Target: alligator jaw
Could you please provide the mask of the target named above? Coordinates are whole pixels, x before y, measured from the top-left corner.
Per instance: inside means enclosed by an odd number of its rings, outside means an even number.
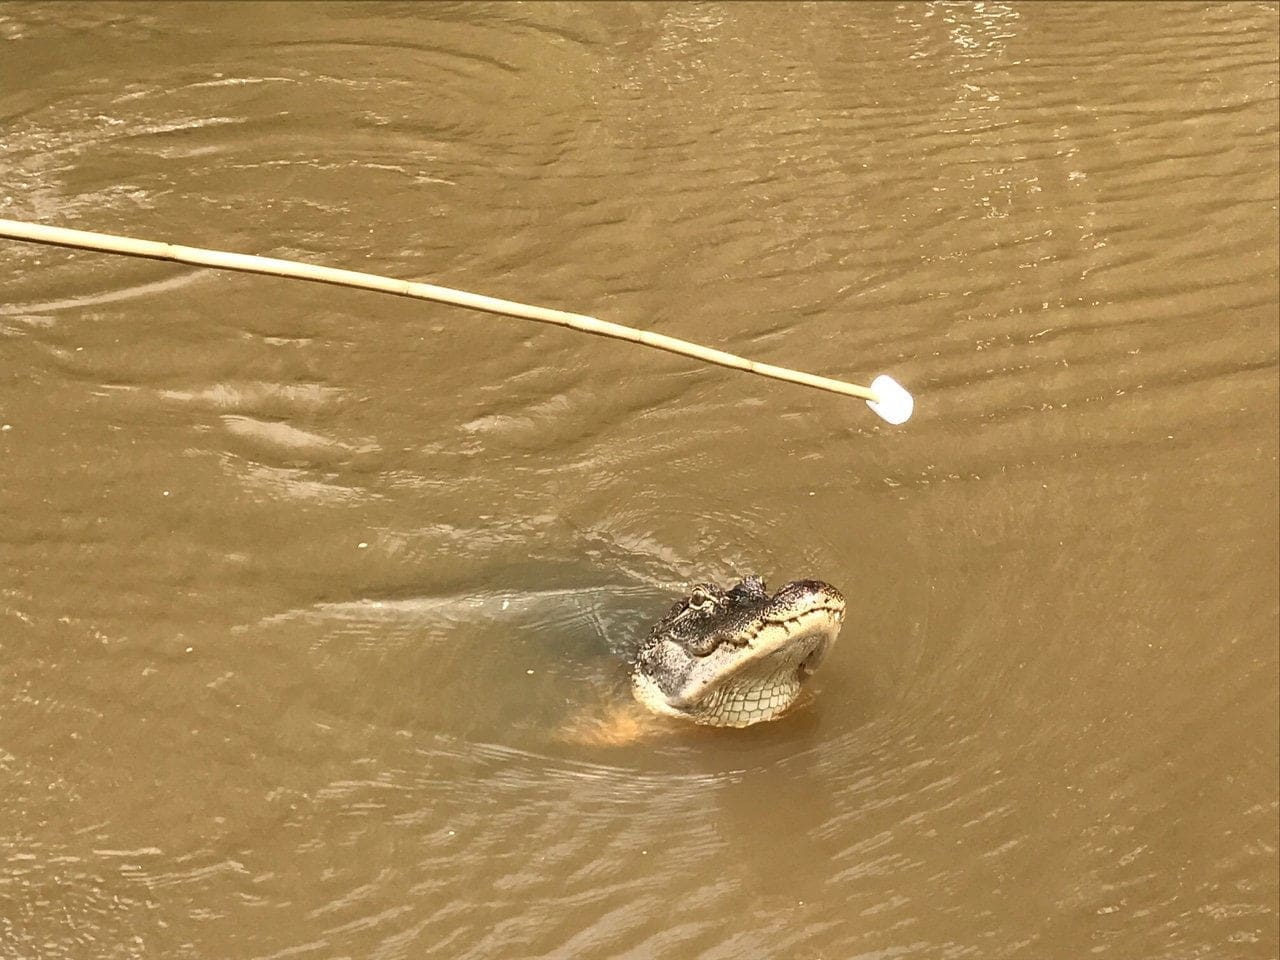
[[[762,594],[751,602],[733,591],[720,593],[723,611],[708,614],[701,634],[680,614],[680,605],[656,630],[637,662],[633,677],[633,692],[637,700],[654,712],[710,725],[741,727],[778,717],[796,701],[802,681],[817,667],[839,632],[846,605],[839,591],[820,581],[799,581],[787,585],[772,597]],[[663,623],[680,624],[681,633],[664,634]]]

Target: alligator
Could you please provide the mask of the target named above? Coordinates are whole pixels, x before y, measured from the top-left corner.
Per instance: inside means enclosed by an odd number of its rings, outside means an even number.
[[[771,596],[759,576],[749,576],[728,590],[706,583],[694,586],[689,596],[679,600],[653,628],[636,655],[632,670],[632,692],[637,701],[654,713],[718,727],[744,727],[779,717],[796,702],[803,681],[814,671],[839,633],[845,610],[845,599],[835,587],[818,580],[792,581]]]

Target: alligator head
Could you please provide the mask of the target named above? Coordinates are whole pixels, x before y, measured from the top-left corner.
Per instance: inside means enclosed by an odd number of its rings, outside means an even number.
[[[637,655],[632,675],[633,692],[637,700],[654,712],[716,726],[743,727],[780,716],[797,698],[802,682],[816,667],[839,632],[845,609],[844,597],[833,586],[817,580],[792,581],[770,597],[761,578],[752,575],[727,591],[710,584],[695,585],[690,596],[678,602],[655,626]]]

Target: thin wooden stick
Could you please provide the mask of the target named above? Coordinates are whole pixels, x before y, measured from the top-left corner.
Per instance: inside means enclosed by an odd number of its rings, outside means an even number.
[[[0,218],[0,236],[53,245],[94,250],[200,266],[299,279],[452,304],[469,309],[567,327],[585,333],[629,341],[725,367],[865,400],[872,405],[881,401],[881,393],[870,388],[747,359],[695,343],[586,316],[471,293],[430,284],[393,279],[370,274],[293,261],[205,249],[9,220]]]

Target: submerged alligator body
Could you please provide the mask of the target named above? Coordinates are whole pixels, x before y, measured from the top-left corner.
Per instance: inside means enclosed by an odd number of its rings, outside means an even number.
[[[838,635],[845,612],[845,601],[840,592],[826,582],[811,580],[794,581],[770,596],[761,578],[752,575],[726,591],[710,584],[700,584],[655,625],[636,656],[631,677],[635,699],[653,712],[714,726],[743,727],[778,717],[796,701],[803,680],[812,673]]]

